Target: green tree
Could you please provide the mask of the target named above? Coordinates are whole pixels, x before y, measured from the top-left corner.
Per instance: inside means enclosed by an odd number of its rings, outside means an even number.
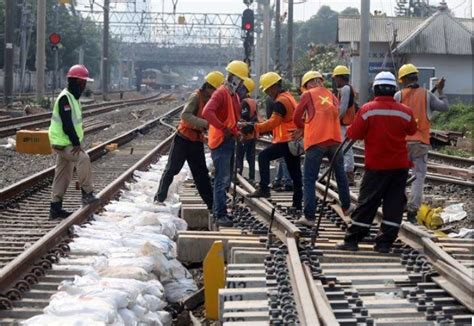
[[[358,8],[350,7],[348,7],[346,8],[340,12],[340,15],[343,16],[360,16],[360,12],[359,12]]]
[[[4,62],[4,41],[5,15],[5,3],[4,0],[0,1],[0,68],[3,68]]]

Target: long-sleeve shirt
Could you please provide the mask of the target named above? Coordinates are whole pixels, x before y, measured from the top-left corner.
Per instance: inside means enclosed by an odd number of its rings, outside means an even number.
[[[262,122],[255,125],[255,130],[259,133],[261,134],[266,133],[271,131],[277,127],[282,123],[287,111],[285,107],[281,102],[275,101],[270,106],[272,112],[270,118]]]
[[[372,101],[362,106],[356,115],[354,122],[351,124],[347,131],[347,137],[354,140],[363,139],[365,144],[365,168],[371,170],[383,170],[408,168],[411,164],[408,158],[408,153],[405,139],[407,135],[412,135],[417,131],[417,126],[412,109],[402,104],[396,102],[392,97],[386,96],[379,96]]]
[[[190,95],[184,107],[183,111],[181,115],[181,119],[197,129],[206,129],[208,126],[208,122],[204,119],[197,116],[199,109],[199,97],[196,91]]]
[[[210,124],[216,128],[222,130],[227,127],[223,124],[227,118],[227,100],[225,92],[230,92],[227,88],[223,87],[219,87],[213,94],[209,100],[206,104],[203,110],[203,118],[207,120],[209,124]],[[238,96],[235,94],[231,94],[232,101],[232,105],[235,113],[236,121],[240,118],[240,102]],[[237,133],[237,125],[234,131],[233,129],[233,133]]]
[[[72,119],[72,108],[70,104],[66,95],[63,95],[59,100],[58,104],[59,108],[59,113],[61,120],[62,124],[62,128],[64,132],[70,140],[73,146],[80,146],[80,141],[78,136],[75,130],[74,125]]]
[[[339,111],[339,119],[342,119],[346,113],[347,109],[349,108],[350,99],[351,95],[351,87],[348,85],[344,85],[340,91]]]
[[[433,117],[435,111],[444,112],[448,111],[449,107],[449,103],[447,97],[443,92],[438,90],[438,98],[433,92],[427,91],[426,103],[427,107],[427,117],[430,121]],[[402,101],[401,100],[401,90],[394,95],[394,99],[398,102]],[[415,88],[421,87],[417,83],[406,86],[408,87]]]

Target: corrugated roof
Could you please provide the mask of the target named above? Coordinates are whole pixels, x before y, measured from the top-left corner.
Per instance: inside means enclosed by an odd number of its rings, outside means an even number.
[[[442,54],[465,55],[473,55],[471,38],[473,37],[472,32],[464,25],[458,21],[445,10],[440,10],[421,24],[405,39],[398,45],[394,52],[414,54]]]

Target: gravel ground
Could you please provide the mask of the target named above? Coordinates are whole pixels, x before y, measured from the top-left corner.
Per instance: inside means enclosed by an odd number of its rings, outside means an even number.
[[[161,104],[153,103],[124,108],[94,117],[94,121],[99,121],[111,123],[109,127],[102,130],[86,134],[84,142],[85,148],[90,148],[91,144],[101,142],[123,133],[128,130],[137,127],[145,122],[161,115],[179,104],[178,100]],[[55,155],[34,155],[18,153],[12,150],[0,146],[0,189],[43,170],[55,164]],[[0,145],[7,144],[7,138],[0,138]]]

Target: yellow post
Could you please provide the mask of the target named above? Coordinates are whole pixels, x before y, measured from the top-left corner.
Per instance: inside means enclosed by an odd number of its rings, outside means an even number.
[[[215,241],[206,256],[203,263],[204,279],[205,308],[206,312],[206,318],[212,320],[217,320],[219,316],[219,303],[218,290],[225,287],[225,276],[224,253],[222,241]]]

